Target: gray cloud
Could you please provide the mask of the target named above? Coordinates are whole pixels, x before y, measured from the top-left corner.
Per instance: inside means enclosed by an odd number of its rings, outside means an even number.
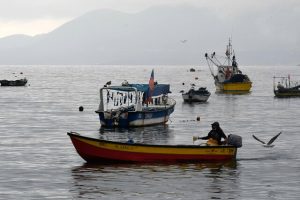
[[[0,20],[32,20],[38,18],[73,18],[92,10],[103,9],[113,9],[121,11],[130,12],[137,12],[154,5],[161,5],[160,1],[136,0],[21,0],[0,0],[1,7],[0,8]],[[176,0],[172,3],[176,3]]]
[[[33,60],[53,56],[53,59],[39,60],[40,62],[73,63],[144,63],[150,64],[154,61],[158,63],[198,63],[201,56],[206,52],[224,52],[224,46],[219,44],[227,43],[228,37],[232,37],[237,56],[242,64],[299,64],[300,46],[300,29],[298,21],[300,17],[299,6],[291,7],[285,4],[281,6],[275,5],[256,7],[249,7],[248,12],[228,10],[222,13],[216,8],[209,10],[204,7],[198,8],[191,6],[164,6],[154,7],[135,14],[127,14],[105,10],[90,12],[69,22],[47,34],[29,39],[27,38],[25,42],[32,39],[33,43],[42,42],[42,44],[24,52],[11,50],[11,60],[4,60],[9,58],[7,48],[12,48],[11,40],[19,40],[15,44],[20,45],[20,37],[3,38],[0,47],[3,51],[1,61],[5,63],[29,61],[29,57]],[[180,41],[184,39],[188,41],[184,46]],[[67,57],[66,53],[74,55]],[[16,60],[16,55],[22,56]],[[68,51],[72,49],[77,51]]]
[[[86,1],[82,0],[25,0],[21,1],[17,0],[0,0],[0,4],[5,6],[0,6],[0,19],[5,20],[30,20],[40,18],[72,18],[82,14],[90,10],[105,7],[105,4],[100,3],[105,1],[100,1],[94,0],[90,0]]]
[[[295,10],[300,13],[300,1],[296,0],[234,0],[163,0],[165,1],[157,0],[79,0],[4,0],[0,0],[1,7],[0,8],[0,20],[30,20],[38,18],[73,18],[92,10],[107,8],[128,12],[137,12],[156,5],[174,5],[187,4],[199,7],[203,7],[208,9],[221,17],[237,17],[249,12],[269,12],[276,15],[275,11],[279,9],[286,10],[288,15],[290,10]]]
[[[164,5],[171,6],[176,6],[178,9],[174,16],[178,16],[182,13],[179,9],[187,5],[192,7],[194,6],[200,8],[201,16],[197,20],[194,15],[189,20],[194,21],[193,28],[181,30],[184,32],[191,31],[192,37],[196,40],[200,37],[204,37],[207,31],[206,37],[212,40],[207,48],[217,49],[222,41],[227,41],[228,37],[232,35],[235,46],[239,51],[243,60],[250,63],[257,57],[257,51],[260,50],[259,57],[263,61],[266,54],[271,55],[275,55],[272,62],[276,62],[280,63],[284,60],[298,59],[300,48],[300,27],[299,23],[300,15],[300,0],[221,0],[152,0],[153,1],[145,0],[24,0],[20,1],[14,0],[5,1],[0,0],[1,5],[0,10],[0,22],[12,20],[20,21],[25,20],[29,21],[44,18],[57,20],[66,19],[72,19],[84,14],[92,10],[97,10],[106,8],[126,12],[138,12],[154,6],[158,11],[157,7]],[[195,33],[195,26],[200,26],[199,32]],[[161,21],[157,14],[154,21]],[[178,20],[183,20],[179,16]],[[243,54],[248,56],[243,58]],[[214,43],[216,39],[220,40]],[[185,27],[181,25],[178,27]],[[24,33],[20,31],[17,33]]]

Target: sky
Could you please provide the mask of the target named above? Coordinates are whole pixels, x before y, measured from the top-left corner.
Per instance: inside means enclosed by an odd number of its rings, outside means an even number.
[[[170,5],[171,6],[190,5],[200,7],[204,7],[222,17],[237,17],[246,12],[252,12],[272,9],[273,6],[286,8],[287,13],[289,9],[296,9],[300,12],[300,0],[0,0],[0,38],[15,34],[23,34],[32,36],[44,33],[48,33],[61,25],[88,12],[99,9],[111,9],[129,13],[133,13],[141,11],[154,6]]]

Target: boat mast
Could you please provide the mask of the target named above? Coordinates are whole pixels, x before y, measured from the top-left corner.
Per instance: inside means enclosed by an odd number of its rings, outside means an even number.
[[[104,106],[103,93],[103,88],[101,88],[100,91],[100,103],[98,109],[98,111],[102,111],[100,112],[104,111]]]
[[[229,37],[229,44],[227,46],[226,51],[225,55],[226,54],[228,62],[228,66],[232,65],[231,64],[231,60],[232,50],[231,40]]]
[[[205,57],[207,61],[207,63],[208,65],[212,76],[215,78],[215,76],[213,72],[213,64],[211,67],[210,62],[218,67],[220,66],[212,59],[215,57],[215,51],[211,56],[210,58],[207,53],[205,53]]]
[[[275,80],[276,82],[276,77],[274,75],[273,80],[273,91],[275,91],[275,85],[276,87]]]

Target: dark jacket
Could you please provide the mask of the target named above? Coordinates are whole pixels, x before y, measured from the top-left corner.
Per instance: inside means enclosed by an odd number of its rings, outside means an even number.
[[[209,132],[207,136],[199,138],[200,139],[207,140],[211,138],[218,141],[219,146],[220,145],[222,144],[221,140],[223,137],[226,141],[227,138],[222,129],[220,128],[218,128],[214,130],[213,128],[210,132]]]

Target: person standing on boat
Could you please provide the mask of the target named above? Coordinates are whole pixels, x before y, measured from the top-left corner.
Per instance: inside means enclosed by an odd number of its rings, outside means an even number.
[[[280,89],[284,89],[284,86],[279,82],[278,81],[277,88]]]
[[[208,140],[207,143],[209,145],[219,145],[226,144],[227,142],[227,136],[225,135],[218,122],[213,122],[215,123],[211,124],[212,128],[213,129],[209,132],[207,136],[203,137],[198,137],[198,139],[207,140]],[[222,138],[224,138],[224,141],[222,141]]]
[[[238,65],[236,61],[235,54],[232,59],[233,75],[234,74],[236,74],[237,73]]]

